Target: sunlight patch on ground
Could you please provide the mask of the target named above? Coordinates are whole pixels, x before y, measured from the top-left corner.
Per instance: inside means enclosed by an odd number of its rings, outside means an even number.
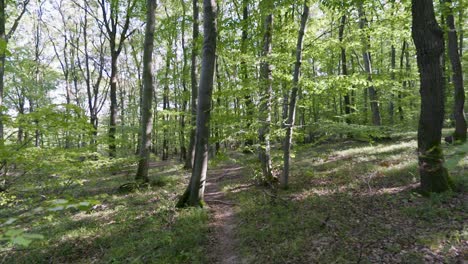
[[[378,154],[382,154],[387,152],[400,151],[411,148],[415,149],[416,147],[416,143],[415,139],[410,141],[402,142],[398,144],[386,145],[381,145],[362,147],[352,148],[345,150],[334,152],[339,156],[362,155]]]
[[[419,186],[419,183],[413,183],[407,185],[390,188],[381,188],[375,191],[373,194],[381,195],[382,194],[395,194],[403,192],[407,190],[413,189]]]
[[[83,221],[95,221],[100,220],[104,221],[108,222],[105,225],[110,224],[108,220],[112,219],[117,211],[118,210],[111,209],[107,209],[109,210],[99,211],[93,211],[89,213],[87,212],[81,212],[76,214],[71,217],[72,220],[76,222]]]

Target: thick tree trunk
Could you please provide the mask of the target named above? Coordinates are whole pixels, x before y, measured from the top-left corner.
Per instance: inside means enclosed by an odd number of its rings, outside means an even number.
[[[465,99],[465,95],[462,70],[459,52],[458,47],[458,41],[457,32],[455,27],[455,23],[454,19],[453,10],[450,6],[452,0],[445,0],[447,7],[448,12],[447,16],[446,21],[448,28],[448,50],[451,63],[452,67],[452,76],[454,87],[454,94],[455,100],[454,107],[455,129],[453,136],[454,140],[458,140],[464,142],[467,138],[467,125],[465,117],[464,109]]]
[[[139,160],[138,167],[135,179],[142,182],[149,182],[148,176],[149,160],[151,144],[152,122],[152,109],[153,87],[152,60],[152,55],[154,47],[155,16],[156,0],[147,0],[146,24],[144,45],[143,64],[143,87],[141,111],[141,122],[140,126],[141,132],[139,146]]]
[[[199,13],[198,0],[193,0],[193,15],[192,44],[191,67],[191,125],[189,145],[188,149],[186,162],[184,167],[187,169],[192,169],[195,155],[195,142],[196,130],[197,108],[198,87],[197,80],[198,76],[197,65],[197,60],[199,51],[197,42],[199,37]]]
[[[442,192],[450,189],[447,169],[443,167],[444,159],[441,144],[441,133],[444,116],[444,84],[442,72],[441,61],[444,51],[444,42],[443,33],[435,18],[432,0],[412,0],[412,15],[413,19],[412,30],[412,34],[417,52],[417,58],[420,77],[421,109],[418,133],[418,147],[419,169],[421,184],[421,188],[423,192]]]
[[[272,75],[272,69],[268,60],[271,55],[272,49],[273,16],[271,13],[271,5],[264,0],[263,3],[268,12],[265,18],[264,25],[262,59],[260,67],[260,88],[261,86],[260,96],[259,117],[260,127],[258,133],[259,142],[258,153],[263,175],[263,179],[266,183],[270,183],[273,181],[272,166],[270,150],[271,149],[270,142],[271,109],[272,85],[273,78]]]
[[[202,64],[199,92],[197,111],[197,124],[196,129],[195,152],[192,174],[188,188],[177,204],[179,207],[188,206],[203,206],[204,193],[208,163],[209,142],[210,130],[210,115],[212,103],[212,96],[216,55],[217,24],[216,19],[216,15],[217,9],[215,0],[204,0],[203,4],[204,14],[204,38]]]
[[[297,95],[299,91],[299,86],[300,70],[302,62],[302,52],[303,40],[305,32],[307,22],[309,15],[309,11],[308,0],[304,0],[304,8],[301,20],[300,30],[299,30],[296,49],[296,59],[293,77],[293,86],[291,94],[289,106],[288,117],[288,121],[286,125],[286,136],[284,142],[284,154],[283,159],[284,163],[282,176],[280,180],[280,184],[283,189],[288,187],[289,174],[290,158],[290,153],[292,144],[293,134],[293,129],[295,122]]]
[[[372,116],[372,124],[376,126],[381,126],[381,118],[377,92],[372,84],[368,88],[368,95],[369,97]],[[363,49],[363,53],[362,53],[364,64],[365,71],[368,75],[368,82],[372,83],[372,68],[370,48],[369,38],[366,34],[366,36],[362,37]],[[358,9],[360,20],[360,29],[363,30],[365,29],[367,23],[361,2]]]

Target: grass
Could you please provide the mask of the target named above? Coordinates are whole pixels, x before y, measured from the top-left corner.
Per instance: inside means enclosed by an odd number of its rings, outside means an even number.
[[[468,145],[446,147],[447,164],[458,191],[424,197],[414,191],[418,181],[415,134],[401,134],[396,141],[383,144],[372,144],[347,140],[329,142],[313,146],[297,146],[291,168],[290,189],[277,191],[251,184],[258,175],[256,156],[237,153],[223,154],[210,161],[210,168],[236,163],[242,165],[245,178],[233,177],[223,181],[223,191],[237,204],[235,236],[237,245],[245,263],[418,263],[439,262],[454,263],[468,257],[468,230],[465,222],[468,217],[467,197],[468,175],[468,158],[466,154]],[[209,211],[205,209],[175,209],[175,203],[187,184],[187,176],[179,164],[159,163],[150,170],[151,185],[129,192],[120,192],[118,187],[133,180],[134,167],[118,170],[114,164],[90,171],[65,182],[56,177],[30,175],[17,183],[1,197],[0,221],[4,222],[11,217],[18,218],[13,227],[30,233],[43,235],[44,239],[35,241],[28,247],[1,244],[0,261],[6,263],[207,263],[210,247],[215,246],[210,240]],[[75,203],[82,201],[96,201],[84,211],[72,208],[53,212],[35,209],[56,206],[50,202],[56,199],[66,199]],[[275,152],[275,163],[279,164],[281,153]]]
[[[239,203],[238,219],[239,225],[237,237],[240,241],[241,251],[248,263],[413,263],[442,262],[453,263],[466,258],[468,233],[465,221],[468,217],[466,189],[463,185],[468,177],[468,157],[462,156],[450,170],[460,192],[451,192],[426,198],[414,191],[418,181],[415,140],[404,138],[399,141],[385,144],[373,144],[345,141],[330,143],[312,147],[302,146],[296,149],[296,158],[293,159],[290,188],[279,192],[276,197],[270,190],[257,187],[229,193],[230,197]],[[236,190],[250,181],[248,175],[244,180],[226,185],[225,191]],[[446,153],[449,158],[459,147],[446,148]]]
[[[69,209],[35,216],[16,223],[15,228],[26,229],[29,233],[42,234],[45,239],[34,242],[27,248],[7,246],[0,254],[3,263],[203,263],[205,259],[204,248],[207,242],[208,224],[208,211],[201,209],[192,209],[176,210],[174,205],[178,196],[186,185],[185,172],[178,166],[165,166],[150,170],[152,185],[131,193],[119,193],[117,187],[132,180],[132,170],[115,176],[104,170],[90,177],[83,178],[83,185],[73,185],[58,194],[53,191],[61,188],[55,186],[47,190],[47,199],[67,198],[96,200],[100,203],[85,211]],[[2,218],[20,215],[44,204],[41,193],[23,193],[18,191],[15,205],[1,212]],[[20,185],[10,192],[21,189]]]

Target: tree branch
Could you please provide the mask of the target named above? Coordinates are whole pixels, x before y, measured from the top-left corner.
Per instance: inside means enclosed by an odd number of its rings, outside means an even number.
[[[25,13],[26,11],[27,6],[30,1],[31,0],[24,0],[23,4],[23,8],[20,14],[15,20],[13,24],[13,25],[9,31],[6,36],[6,40],[8,41],[14,33],[16,30],[18,26],[21,19]]]

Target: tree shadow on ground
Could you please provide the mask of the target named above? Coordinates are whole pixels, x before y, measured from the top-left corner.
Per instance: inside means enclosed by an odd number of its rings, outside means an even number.
[[[248,179],[232,183],[226,189],[234,199],[240,203],[240,210],[237,215],[239,222],[238,238],[242,246],[241,250],[250,263],[437,263],[460,263],[467,257],[466,230],[464,222],[468,215],[464,201],[468,199],[466,190],[459,193],[448,193],[425,198],[414,191],[418,184],[416,156],[410,146],[401,147],[385,144],[389,151],[373,151],[378,153],[376,158],[364,161],[359,158],[367,156],[370,152],[364,152],[347,159],[336,159],[336,153],[355,147],[352,143],[343,148],[330,150],[322,147],[329,156],[324,156],[320,159],[310,159],[309,151],[299,152],[292,168],[290,188],[277,194],[269,189],[251,186]],[[322,160],[329,160],[325,167]]]

